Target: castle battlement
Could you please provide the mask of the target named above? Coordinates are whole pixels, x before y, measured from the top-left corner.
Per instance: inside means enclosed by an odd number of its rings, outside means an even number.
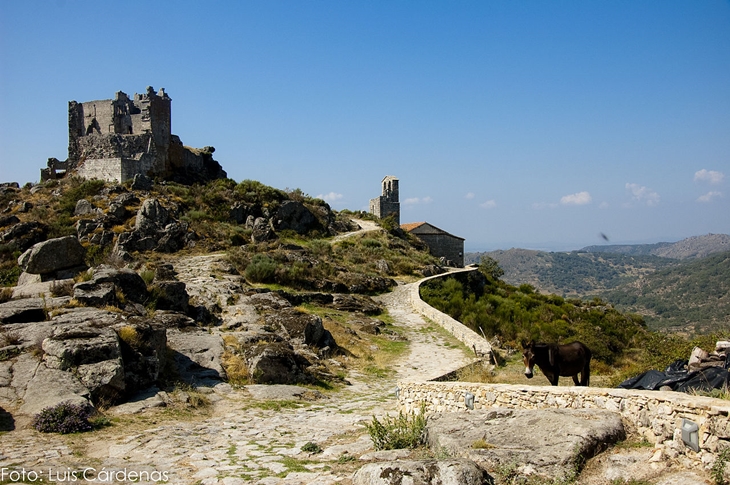
[[[113,99],[88,101],[84,102],[70,101],[68,121],[69,137],[68,159],[63,163],[49,158],[48,169],[41,169],[41,180],[54,179],[71,172],[81,177],[123,182],[139,174],[168,179],[188,179],[205,180],[213,178],[225,178],[226,174],[212,157],[213,147],[194,151],[182,145],[178,137],[171,133],[171,99],[163,87],[157,92],[149,85],[144,93],[135,93],[131,99],[124,91],[117,91]]]

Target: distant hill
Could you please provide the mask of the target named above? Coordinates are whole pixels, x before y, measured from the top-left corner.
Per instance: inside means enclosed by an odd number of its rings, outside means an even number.
[[[511,285],[529,284],[542,292],[581,298],[598,296],[621,309],[643,314],[651,328],[694,333],[702,333],[730,326],[730,236],[722,234],[709,234],[690,238],[674,243],[592,246],[571,252],[548,252],[519,249],[502,250],[483,253],[466,253],[465,260],[467,264],[478,262],[483,254],[494,258],[505,272],[503,280]]]
[[[679,261],[645,254],[599,253],[573,251],[568,253],[535,251],[522,249],[511,249],[480,253],[467,253],[467,263],[477,263],[483,254],[495,259],[506,273],[502,279],[509,284],[516,285],[527,283],[541,291],[571,297],[581,297],[597,294],[633,281],[637,278],[680,263]]]
[[[602,294],[604,299],[623,310],[638,313],[644,316],[650,328],[690,333],[706,333],[730,328],[730,250],[704,258],[693,260],[674,267],[661,270]]]
[[[654,244],[622,245],[598,245],[586,247],[579,251],[598,253],[616,253],[634,255],[650,255],[681,260],[706,257],[712,254],[730,250],[730,235],[724,234],[708,234],[701,236],[695,236],[673,243],[662,242]]]

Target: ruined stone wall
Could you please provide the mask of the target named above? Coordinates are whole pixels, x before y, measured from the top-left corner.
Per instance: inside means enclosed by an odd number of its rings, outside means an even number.
[[[97,178],[112,181],[123,182],[140,174],[188,183],[200,182],[227,177],[226,171],[212,158],[213,148],[193,149],[183,146],[178,137],[171,134],[171,99],[162,88],[157,94],[152,87],[148,87],[144,94],[135,94],[132,100],[122,91],[117,92],[114,99],[82,102],[69,101],[69,139],[68,158],[66,162],[54,162],[50,158],[48,168],[41,171],[41,180],[58,178],[56,169],[74,173],[85,178]]]
[[[685,465],[710,467],[721,450],[730,445],[730,403],[724,400],[688,395],[683,393],[583,387],[565,387],[470,383],[462,382],[399,382],[398,409],[404,412],[412,412],[425,403],[428,412],[470,412],[465,402],[467,392],[475,397],[473,407],[477,411],[492,408],[536,409],[555,408],[580,409],[604,409],[621,414],[629,428],[655,445],[662,455],[686,461]],[[699,425],[699,453],[687,447],[682,440],[683,418]]]

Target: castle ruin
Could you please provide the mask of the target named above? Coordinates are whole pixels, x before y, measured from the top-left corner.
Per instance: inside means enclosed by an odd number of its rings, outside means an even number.
[[[68,159],[62,162],[54,158],[49,159],[47,168],[41,170],[41,180],[60,178],[69,172],[84,178],[123,182],[139,174],[187,183],[227,177],[226,173],[212,157],[213,147],[196,149],[184,146],[179,137],[171,133],[171,99],[162,87],[157,94],[152,87],[147,87],[146,94],[135,94],[133,98],[121,91],[117,92],[114,99],[81,102],[69,101],[69,138]]]
[[[399,180],[393,176],[385,176],[381,182],[382,188],[382,195],[376,198],[370,199],[370,212],[381,219],[393,215],[396,225],[400,225],[400,213],[399,190]]]

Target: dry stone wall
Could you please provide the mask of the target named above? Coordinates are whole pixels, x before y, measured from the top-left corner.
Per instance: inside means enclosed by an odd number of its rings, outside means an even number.
[[[585,409],[598,409],[612,411],[620,414],[629,428],[651,443],[665,456],[688,461],[687,465],[710,467],[721,450],[730,446],[730,405],[728,401],[673,392],[599,388],[539,386],[450,382],[399,382],[398,407],[401,412],[414,412],[424,403],[428,412],[470,412],[470,406],[476,411],[491,408],[539,409],[554,408]],[[682,441],[682,429],[686,419],[697,425],[698,451],[693,450]],[[473,395],[473,404],[466,402]]]
[[[464,344],[475,351],[476,356],[491,362],[492,358],[492,347],[484,338],[457,320],[425,303],[420,297],[420,284],[431,279],[447,276],[457,272],[474,271],[476,268],[468,268],[449,272],[445,274],[423,279],[412,286],[410,296],[410,301],[414,311],[433,321],[448,331]]]

